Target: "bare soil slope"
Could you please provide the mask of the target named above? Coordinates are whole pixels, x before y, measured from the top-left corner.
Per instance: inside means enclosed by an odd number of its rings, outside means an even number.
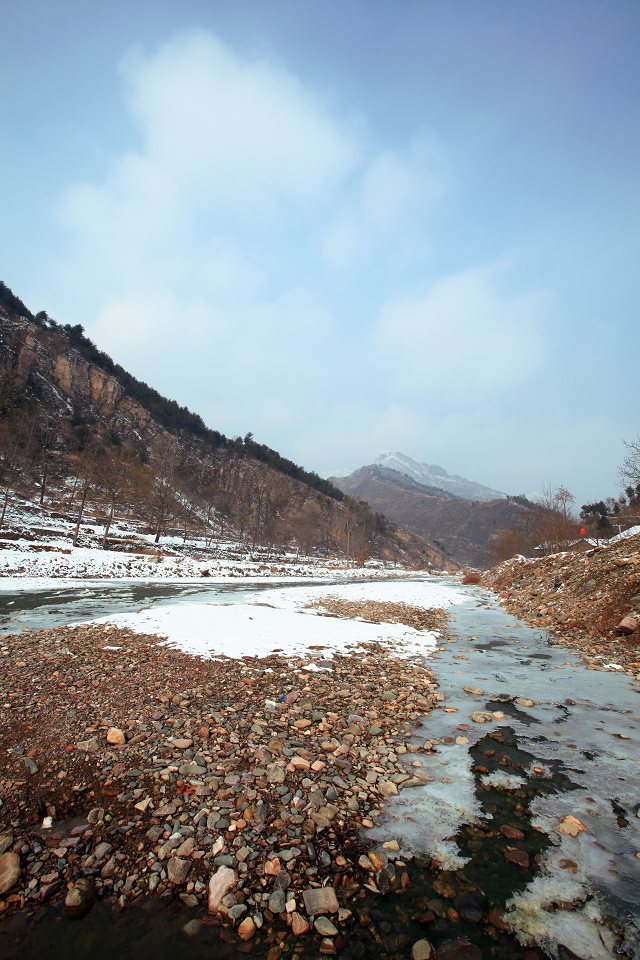
[[[627,672],[640,678],[640,534],[616,542],[530,560],[515,558],[505,562],[485,575],[483,582],[502,594],[506,608],[531,624],[538,624],[556,636],[558,640],[580,651],[594,667],[613,663],[621,665]]]

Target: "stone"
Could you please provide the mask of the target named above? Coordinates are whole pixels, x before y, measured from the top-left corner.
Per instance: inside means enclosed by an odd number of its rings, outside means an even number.
[[[4,894],[13,888],[20,878],[20,858],[18,854],[10,852],[0,856],[0,895]]]
[[[504,853],[504,859],[527,870],[530,865],[530,859],[528,854],[524,851],[517,849],[507,849]]]
[[[398,789],[396,784],[391,781],[381,781],[378,785],[378,789],[380,793],[384,796],[393,796],[398,794]]]
[[[519,840],[524,838],[524,833],[519,829],[507,824],[500,825],[500,833],[508,839],[515,840]]]
[[[199,934],[202,927],[202,923],[198,918],[193,918],[183,925],[182,932],[189,938],[195,937]]]
[[[618,632],[628,634],[634,633],[635,631],[640,630],[640,616],[628,615],[621,620],[617,627]]]
[[[168,879],[172,884],[180,885],[185,883],[191,868],[191,861],[177,857],[172,857],[167,864],[167,871]]]
[[[4,854],[14,842],[14,836],[12,832],[8,831],[0,834],[0,855]]]
[[[469,685],[463,687],[464,691],[472,695],[477,696],[482,696],[484,691],[481,688]]]
[[[335,926],[326,916],[320,915],[314,920],[314,927],[319,934],[324,937],[333,937],[338,934],[338,930]]]
[[[64,904],[64,912],[66,916],[72,919],[79,919],[87,914],[95,901],[95,887],[94,882],[91,878],[81,877],[73,888],[67,893]]]
[[[337,913],[339,906],[335,891],[332,887],[329,886],[320,888],[309,888],[303,891],[303,898],[306,910],[309,916],[314,916],[330,913]]]
[[[411,955],[412,960],[435,960],[435,952],[433,947],[429,941],[425,939],[421,939],[415,943],[412,948]]]
[[[474,711],[471,715],[472,721],[476,723],[483,723],[490,722],[493,718],[492,713],[484,711]]]
[[[238,876],[234,870],[226,866],[220,866],[210,878],[208,886],[208,912],[215,915],[218,911],[223,897],[238,883]]]
[[[572,816],[565,816],[555,828],[557,832],[567,836],[574,837],[586,830],[585,826],[577,819]]]
[[[120,745],[125,744],[126,740],[124,731],[119,728],[112,727],[107,731],[106,738],[108,744],[115,745]]]
[[[286,893],[282,890],[274,890],[269,897],[268,907],[271,912],[275,914],[279,914],[283,912],[286,906]]]
[[[242,941],[248,941],[256,934],[256,924],[252,917],[248,916],[240,923],[237,929],[237,933]]]
[[[291,927],[293,934],[297,937],[305,935],[309,930],[309,924],[305,918],[298,912],[293,912],[291,915]]]

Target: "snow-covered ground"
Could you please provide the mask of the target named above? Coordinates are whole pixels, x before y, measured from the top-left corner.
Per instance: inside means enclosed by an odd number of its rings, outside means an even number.
[[[395,653],[410,657],[429,655],[437,645],[437,632],[419,630],[397,623],[374,624],[360,620],[346,620],[324,616],[321,608],[308,609],[307,605],[329,595],[333,598],[352,600],[374,599],[378,601],[403,602],[426,609],[443,608],[466,600],[465,594],[451,586],[426,580],[418,582],[381,582],[309,587],[304,586],[262,591],[238,602],[176,603],[157,605],[141,611],[102,618],[96,621],[164,637],[169,645],[196,656],[263,657],[274,653],[308,658],[312,667],[317,669],[336,652],[355,651],[372,642],[380,641],[393,647]]]
[[[372,563],[370,568],[350,569],[343,560],[300,555],[293,549],[271,550],[260,548],[251,551],[241,542],[218,539],[211,542],[202,537],[186,537],[175,534],[162,537],[160,544],[155,544],[153,535],[134,523],[117,519],[111,526],[109,537],[110,549],[101,549],[103,525],[88,516],[81,526],[78,546],[71,545],[75,523],[72,518],[54,510],[43,508],[33,500],[20,500],[9,505],[0,535],[0,591],[52,587],[66,581],[103,579],[118,580],[132,579],[157,582],[196,581],[218,582],[243,577],[255,580],[274,577],[310,578],[332,577],[341,571],[354,578],[370,575],[373,568],[377,573],[393,575],[394,567],[381,568],[381,563]]]

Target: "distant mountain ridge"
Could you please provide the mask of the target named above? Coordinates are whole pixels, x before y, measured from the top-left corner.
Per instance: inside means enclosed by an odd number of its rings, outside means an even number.
[[[400,452],[385,451],[376,458],[375,464],[392,470],[410,478],[422,486],[438,489],[455,496],[471,500],[478,500],[485,501],[506,498],[505,493],[457,475],[451,475],[443,468],[437,465],[419,462]]]
[[[331,477],[331,481],[348,495],[365,501],[372,509],[380,511],[406,528],[428,539],[444,550],[459,563],[485,567],[493,562],[491,545],[504,531],[512,529],[526,530],[532,519],[533,507],[522,498],[513,498],[478,483],[448,474],[443,468],[420,463],[401,453],[383,453],[375,463],[363,466],[347,476]]]

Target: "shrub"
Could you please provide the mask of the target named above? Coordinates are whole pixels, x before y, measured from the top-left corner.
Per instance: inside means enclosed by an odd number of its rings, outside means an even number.
[[[464,572],[462,580],[462,584],[467,585],[479,585],[482,581],[482,577],[479,571],[472,570],[468,570]]]

